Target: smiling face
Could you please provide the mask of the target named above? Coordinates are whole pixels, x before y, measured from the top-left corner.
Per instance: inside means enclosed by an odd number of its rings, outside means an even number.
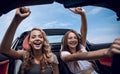
[[[76,49],[76,48],[78,44],[78,39],[76,35],[72,32],[71,31],[68,35],[67,42],[68,47],[71,49],[72,47],[72,49]]]
[[[33,49],[38,50],[42,49],[44,42],[44,38],[42,32],[39,30],[34,30],[32,31],[31,31],[29,39],[29,43]]]
[[[32,52],[33,54],[33,55],[37,53],[35,52],[46,53],[51,52],[51,48],[49,43],[47,39],[46,33],[41,29],[37,28],[33,28],[29,33],[28,38],[29,46],[29,50],[28,48],[29,52]]]
[[[72,51],[76,51],[75,52],[80,50],[80,47],[81,39],[77,32],[73,30],[69,30],[71,31],[66,32],[62,40],[62,49],[60,50],[65,51],[69,51],[70,53],[73,48],[74,50]]]

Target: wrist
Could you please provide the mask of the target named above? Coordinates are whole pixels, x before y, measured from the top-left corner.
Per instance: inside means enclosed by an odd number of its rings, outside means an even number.
[[[86,16],[86,13],[84,12],[79,15],[83,16]]]
[[[17,14],[15,15],[13,20],[17,21],[16,22],[16,23],[20,23],[23,19],[18,15]]]

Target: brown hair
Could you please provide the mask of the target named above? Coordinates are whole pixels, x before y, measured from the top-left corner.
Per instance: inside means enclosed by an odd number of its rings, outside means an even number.
[[[67,31],[64,36],[62,40],[62,49],[60,50],[65,51],[69,51],[70,52],[69,48],[67,44],[67,41],[69,33],[71,33],[71,32],[75,34],[77,37],[78,41],[78,45],[76,47],[76,51],[79,51],[80,49],[80,45],[81,41],[80,37],[76,31],[72,30],[68,31]]]
[[[47,58],[51,57],[47,54],[52,53],[51,52],[51,48],[48,41],[46,37],[46,33],[41,29],[37,28],[34,28],[29,32],[28,36],[28,40],[29,42],[30,36],[32,31],[37,30],[41,32],[43,36],[44,42],[44,43],[42,47],[42,55],[40,61],[40,68],[42,72],[42,67],[45,67],[46,65],[46,58]],[[26,52],[24,56],[23,54],[23,61],[21,70],[21,74],[25,74],[27,71],[28,70],[29,70],[32,63],[33,63],[34,56],[35,52],[34,54],[32,47],[29,45],[30,48],[27,50],[26,49],[27,53]],[[50,53],[48,53],[48,52],[49,52]]]

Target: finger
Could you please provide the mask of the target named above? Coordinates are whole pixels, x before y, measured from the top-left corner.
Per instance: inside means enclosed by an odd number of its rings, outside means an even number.
[[[16,11],[17,14],[21,13],[20,12],[20,8],[17,8]]]
[[[118,44],[112,44],[112,48],[114,48],[120,50],[120,45]]]
[[[76,13],[75,8],[69,8],[69,10],[75,13]]]
[[[25,8],[21,10],[23,10],[23,11],[20,15],[21,17],[25,17],[29,16],[31,12],[29,8]]]
[[[113,41],[120,41],[120,38],[117,38]]]
[[[80,7],[75,8],[78,10],[82,10],[82,8]]]
[[[82,8],[82,11],[85,12],[85,9]]]
[[[70,8],[69,10],[76,14],[78,14],[78,11],[77,13],[76,8]]]
[[[113,43],[112,46],[112,47],[116,47],[119,48],[120,46],[120,38],[116,38]]]
[[[80,7],[76,8],[76,11],[79,12],[85,12],[85,9],[84,9]]]
[[[116,40],[120,40],[120,38],[116,38]]]
[[[116,53],[119,54],[120,54],[120,44],[118,44],[114,43],[113,45],[112,43],[111,49],[112,47],[112,52],[116,54]]]
[[[30,11],[29,8],[22,7],[21,6],[20,11],[22,14],[26,13]]]
[[[113,52],[116,54],[120,54],[120,50],[119,50],[115,48],[113,48],[112,51]]]
[[[16,9],[16,14],[20,15],[20,16],[25,13],[30,12],[30,9],[29,8],[21,7]]]
[[[19,15],[24,18],[30,15],[30,12],[28,12],[26,13]]]
[[[120,45],[120,38],[116,38],[113,43],[113,44],[117,44]]]

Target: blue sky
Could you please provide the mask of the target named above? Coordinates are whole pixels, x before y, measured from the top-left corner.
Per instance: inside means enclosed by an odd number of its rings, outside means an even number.
[[[26,6],[29,7],[31,10],[31,15],[22,22],[18,28],[15,35],[14,40],[18,35],[19,37],[22,32],[32,29],[34,27],[38,27],[43,29],[46,28],[67,28],[76,30],[79,33],[81,21],[80,16],[75,14],[71,12],[67,9],[65,9],[63,5],[57,3],[53,3],[53,4],[40,5],[32,6]],[[120,21],[117,21],[116,19],[117,17],[115,12],[109,9],[100,7],[90,6],[85,6],[83,7],[86,11],[88,23],[88,33],[87,38],[90,42],[94,43],[98,43],[111,42],[116,38],[120,37],[120,29],[119,31],[120,25]],[[0,17],[0,28],[1,26],[0,33],[1,37],[0,38],[0,43],[2,39],[4,34],[6,31],[15,13],[15,10],[13,10],[5,14]]]

